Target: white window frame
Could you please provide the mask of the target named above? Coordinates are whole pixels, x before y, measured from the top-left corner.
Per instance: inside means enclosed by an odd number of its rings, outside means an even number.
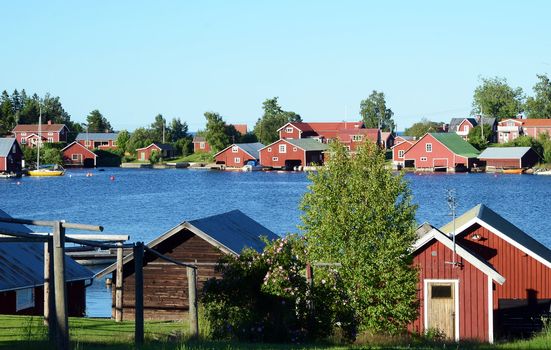
[[[200,150],[201,149],[205,149],[205,142],[200,142],[199,145]]]
[[[293,152],[297,152],[297,147],[293,147]]]
[[[34,307],[35,305],[35,297],[34,288],[26,288],[24,289],[20,289],[16,290],[16,311],[18,311]]]
[[[80,154],[72,154],[72,159],[73,161],[77,161],[81,158],[79,158]]]
[[[48,132],[48,136],[53,136],[53,132]]]
[[[421,156],[420,161],[422,161],[426,162],[427,161],[427,157],[422,157]]]
[[[464,124],[463,129],[464,132],[468,132],[469,130],[469,125],[465,125]]]
[[[22,132],[21,135],[21,136],[25,136],[28,134],[26,132]]]
[[[426,143],[425,148],[425,150],[427,153],[431,153],[432,151],[432,143]]]
[[[233,146],[232,149],[232,153],[238,153],[239,149],[239,147],[237,146]]]
[[[272,152],[272,148],[270,146],[267,150],[268,152]]]
[[[286,133],[292,133],[294,131],[293,127],[286,127],[285,130]]]
[[[91,147],[91,140],[86,140],[85,142],[85,146],[89,147],[90,145]]]
[[[359,142],[363,140],[363,135],[352,135],[352,141],[355,142]]]
[[[54,141],[53,137],[48,137],[48,143],[53,143]]]
[[[286,144],[280,144],[279,147],[279,153],[286,153]]]
[[[403,150],[398,150],[398,158],[403,158],[404,156],[405,151]]]
[[[275,162],[279,161],[278,160],[278,157],[272,157],[272,161]]]
[[[241,163],[241,158],[239,157],[235,157],[234,159],[234,163],[239,164]]]

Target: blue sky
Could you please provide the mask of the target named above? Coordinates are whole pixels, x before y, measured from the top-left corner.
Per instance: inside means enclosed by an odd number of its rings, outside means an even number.
[[[42,95],[47,92],[59,97],[74,121],[84,121],[90,110],[99,109],[117,129],[130,129],[150,124],[156,114],[161,113],[167,118],[179,117],[188,122],[191,130],[204,128],[204,111],[218,111],[228,122],[248,124],[251,129],[262,113],[262,101],[277,95],[284,109],[297,112],[307,121],[358,120],[359,103],[375,89],[385,93],[400,130],[425,117],[439,121],[467,115],[471,109],[472,95],[480,77],[501,76],[530,94],[538,73],[551,73],[551,33],[549,29],[550,1],[246,1],[9,1],[1,4],[2,53],[0,57],[0,90],[22,89]]]

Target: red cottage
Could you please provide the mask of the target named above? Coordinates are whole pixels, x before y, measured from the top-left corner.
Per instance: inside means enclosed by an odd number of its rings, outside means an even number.
[[[404,163],[406,167],[414,167],[418,170],[439,171],[456,171],[469,170],[476,162],[479,151],[455,133],[427,133],[410,148],[404,154]]]
[[[338,131],[337,137],[340,143],[344,145],[348,150],[353,153],[357,151],[358,147],[365,142],[371,142],[377,145],[382,145],[381,137],[381,133],[380,129],[370,129],[361,128],[357,129],[342,129]]]
[[[0,138],[0,173],[6,173],[21,174],[22,168],[22,164],[23,154],[21,149],[16,139],[14,138]]]
[[[224,164],[228,167],[242,167],[248,163],[246,162],[253,161],[256,163],[259,161],[259,150],[265,146],[261,143],[253,143],[233,144],[229,146],[223,150],[215,154],[215,159],[217,164]]]
[[[95,167],[96,163],[97,155],[93,152],[80,143],[75,141],[70,144],[61,150],[64,162],[64,164],[69,166],[90,167]]]
[[[69,131],[66,125],[62,124],[53,124],[49,120],[47,124],[41,125],[41,131],[39,136],[38,134],[39,124],[19,124],[14,128],[12,132],[17,140],[22,145],[27,145],[33,148],[36,144],[36,141],[40,136],[44,142],[50,143],[67,142],[67,136]]]
[[[314,122],[310,123],[302,122],[290,122],[278,129],[280,139],[293,139],[312,138],[317,139],[325,143],[330,140],[337,138],[339,130],[346,129],[358,129],[363,128],[363,122]]]
[[[79,133],[76,138],[77,142],[89,149],[109,150],[117,148],[116,141],[119,133]]]
[[[525,119],[522,124],[523,130],[523,134],[529,136],[536,138],[541,132],[550,136],[551,136],[551,119]]]
[[[414,262],[420,269],[419,291],[420,305],[419,319],[410,325],[411,330],[422,332],[432,328],[441,330],[448,338],[459,340],[472,340],[492,342],[497,337],[529,333],[542,328],[542,316],[548,313],[551,305],[551,251],[518,228],[484,205],[478,205],[461,216],[438,230],[425,223],[418,231],[419,238],[414,247]],[[455,252],[452,238],[455,234]]]
[[[195,136],[192,141],[194,146],[194,153],[199,153],[203,152],[207,153],[211,151],[210,145],[208,143],[205,138],[206,137],[199,136]]]
[[[405,141],[400,141],[395,144],[391,149],[392,151],[392,155],[393,163],[395,167],[403,167],[404,165],[404,155],[407,150],[414,144],[414,141],[403,140]]]
[[[260,161],[261,165],[270,167],[292,169],[297,166],[322,165],[324,160],[323,153],[329,146],[314,139],[309,138],[305,139],[281,139],[259,150],[260,156]]]
[[[149,146],[137,149],[136,150],[138,160],[143,161],[148,161],[150,158],[152,152],[155,151],[159,153],[162,158],[171,158],[175,156],[175,151],[173,147],[169,144],[155,143],[149,144]]]

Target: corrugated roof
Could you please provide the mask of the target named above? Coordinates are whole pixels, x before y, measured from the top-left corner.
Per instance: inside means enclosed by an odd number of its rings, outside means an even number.
[[[284,140],[306,151],[323,151],[328,149],[328,148],[327,144],[322,143],[314,139],[306,138],[302,139],[290,139]]]
[[[117,136],[118,136],[118,132],[114,132],[116,133],[80,133],[76,136],[76,140],[78,141],[85,140],[106,141],[112,140],[116,140]]]
[[[269,240],[274,240],[280,237],[262,225],[238,210],[234,210],[229,212],[181,223],[147,244],[148,247],[154,248],[167,239],[187,229],[215,246],[217,246],[224,250],[237,254],[241,253],[243,249],[248,247],[260,252],[264,249],[265,244],[260,238],[264,236]],[[117,264],[114,264],[99,272],[95,277],[101,277],[115,270]],[[123,261],[125,264],[133,260],[133,254],[128,254]]]
[[[14,138],[0,138],[0,156],[3,157],[7,157],[9,154],[11,150],[13,145],[16,141],[16,139]]]
[[[482,152],[478,157],[480,159],[520,159],[532,148],[528,147],[489,147]]]
[[[244,150],[244,151],[248,153],[256,159],[259,159],[259,150],[264,147],[264,144],[257,142],[255,143],[250,143],[234,144],[237,146]]]
[[[475,148],[471,144],[464,140],[458,135],[455,133],[451,132],[449,133],[430,133],[431,137],[432,136],[443,144],[449,149],[456,154],[459,155],[470,158],[476,158],[481,153]]]
[[[18,124],[13,130],[13,132],[32,132],[37,133],[39,128],[39,124]],[[41,131],[43,132],[47,132],[60,131],[63,127],[67,126],[64,124],[49,124],[45,123],[41,125]]]
[[[486,223],[511,239],[532,252],[551,263],[551,250],[546,247],[523,231],[483,204],[479,204],[456,219],[455,226],[456,228],[460,228],[473,219],[477,218]],[[453,234],[453,221],[440,228],[441,231],[449,235]]]
[[[43,285],[44,281],[44,244],[35,242],[11,243],[0,243],[0,292],[5,291],[26,288]],[[65,260],[66,275],[67,281],[73,281],[84,280],[93,278],[93,272],[76,262],[71,258],[66,255]],[[0,222],[0,231],[3,229],[25,233],[33,233],[30,229],[24,225],[4,223]],[[0,209],[0,217],[10,217],[10,216]]]

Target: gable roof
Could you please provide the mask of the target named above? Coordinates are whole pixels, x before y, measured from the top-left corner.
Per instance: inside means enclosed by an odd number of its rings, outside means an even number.
[[[433,137],[440,142],[451,151],[456,154],[462,156],[469,158],[476,158],[481,153],[469,143],[461,138],[460,136],[455,133],[428,133]]]
[[[339,130],[337,134],[339,139],[344,142],[351,141],[351,137],[354,135],[362,135],[372,142],[377,143],[381,140],[380,138],[381,132],[380,134],[380,129],[374,128],[362,128],[354,129],[348,128]],[[344,137],[350,138],[347,140],[343,140]]]
[[[484,273],[489,277],[500,284],[505,283],[505,278],[494,269],[488,262],[457,242],[455,245],[455,251],[459,256]],[[441,231],[433,227],[429,224],[425,223],[418,228],[418,238],[413,247],[413,252],[418,251],[428,243],[435,239],[451,250],[454,250],[454,245],[452,239]]]
[[[449,129],[451,132],[455,132],[459,130],[457,129],[463,121],[468,120],[473,126],[477,126],[478,124],[475,118],[452,118],[450,122]]]
[[[264,236],[269,240],[274,240],[280,237],[239,210],[234,210],[229,212],[198,219],[184,222],[176,226],[147,244],[148,247],[153,248],[167,239],[180,232],[184,229],[188,230],[226,253],[237,255],[244,249],[248,247],[260,252],[264,249],[265,244],[260,238]],[[99,272],[96,276],[100,277],[112,272],[116,269],[116,263]],[[133,259],[133,254],[129,254],[124,258],[123,263],[125,264]]]
[[[0,157],[7,157],[9,154],[12,148],[13,144],[17,142],[15,138],[0,138]]]
[[[116,140],[119,133],[118,132],[114,132],[112,133],[81,133],[77,134],[76,139],[78,141],[90,140],[99,141],[107,141],[111,140],[115,141]]]
[[[204,142],[206,141],[205,137],[201,136],[194,136],[193,141],[191,142],[195,143],[200,142]]]
[[[531,150],[531,147],[489,147],[483,151],[478,157],[480,159],[521,159],[525,154]]]
[[[396,142],[394,146],[391,147],[391,149],[395,149],[394,148],[399,146],[405,143],[407,143],[410,147],[414,145],[415,143],[415,141],[409,140],[404,140],[402,141]]]
[[[333,138],[337,137],[338,131],[344,129],[359,129],[363,127],[363,122],[359,121],[360,122],[291,122],[287,123],[281,127],[277,130],[278,132],[289,125],[291,125],[304,133],[309,134],[317,134],[317,136],[322,136],[326,138]]]
[[[154,146],[160,149],[160,150],[164,150],[169,151],[174,150],[174,148],[173,146],[169,144],[165,144],[156,142],[153,142],[153,143],[145,147],[139,148],[135,150],[141,150],[149,148],[152,146]]]
[[[19,124],[17,125],[16,125],[12,132],[32,132],[37,133],[39,128],[39,124]],[[41,132],[58,132],[62,130],[63,128],[67,128],[65,124],[51,124],[45,123],[41,125]]]
[[[67,149],[68,149],[73,146],[81,148],[87,152],[91,153],[94,157],[95,159],[97,156],[97,154],[96,154],[92,151],[86,147],[76,141],[74,141],[68,145],[61,150],[61,152],[63,152]]]
[[[253,143],[249,143],[233,144],[227,147],[221,151],[215,154],[215,156],[216,156],[235,146],[239,147],[240,148],[245,152],[255,159],[259,159],[259,150],[263,148],[264,148],[264,144],[257,142]]]
[[[44,281],[44,244],[39,242],[24,242],[20,243],[16,242],[0,242],[0,292],[5,291],[27,288],[43,285]],[[93,272],[87,268],[79,264],[69,257],[65,255],[65,268],[67,281],[76,281],[89,279],[93,279]],[[12,224],[0,222],[0,234],[2,229],[24,233],[31,233],[34,232],[22,224]],[[6,213],[0,209],[0,217],[11,217]]]
[[[456,228],[455,232],[456,236],[475,224],[478,224],[487,228],[503,239],[547,266],[551,268],[551,250],[508,221],[485,205],[479,204],[462,215],[456,218],[455,224]],[[439,229],[445,233],[451,235],[453,234],[453,222],[450,222]]]
[[[285,141],[304,150],[305,151],[324,151],[328,149],[328,145],[320,142],[314,139],[309,138],[306,138],[302,139],[288,139],[283,141]]]

